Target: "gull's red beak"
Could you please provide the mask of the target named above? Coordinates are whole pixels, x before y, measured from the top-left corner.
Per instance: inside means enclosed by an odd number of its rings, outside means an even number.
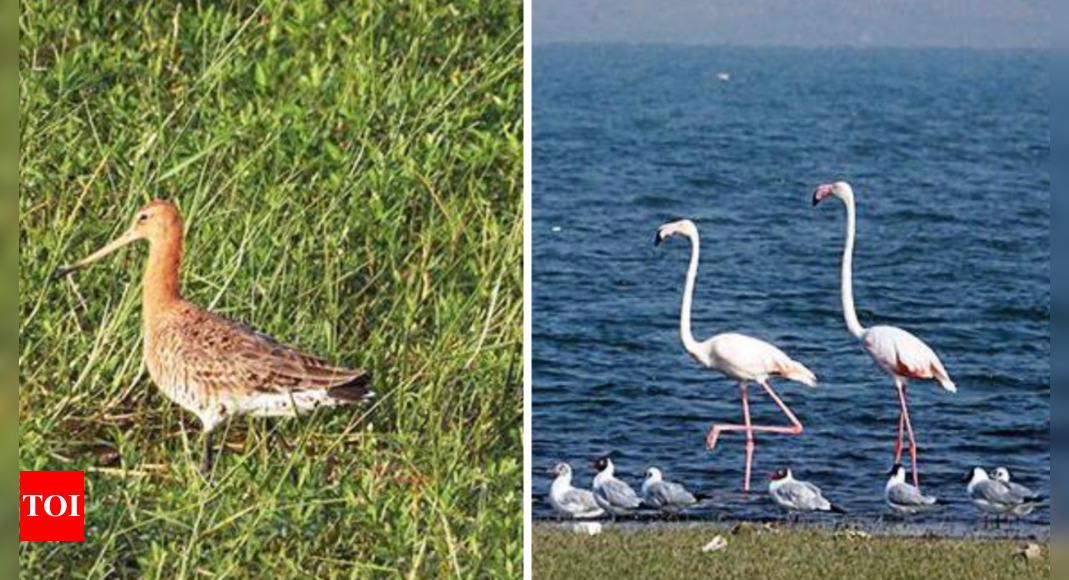
[[[820,203],[833,195],[834,186],[830,185],[822,185],[815,190],[813,198],[813,207],[817,207]]]

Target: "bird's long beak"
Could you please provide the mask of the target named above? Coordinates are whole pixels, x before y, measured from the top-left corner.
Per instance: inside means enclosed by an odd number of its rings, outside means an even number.
[[[122,248],[138,240],[138,238],[132,231],[128,231],[118,238],[84,259],[70,266],[63,266],[57,269],[52,275],[52,279],[57,281],[75,272],[82,270],[99,261]]]
[[[834,188],[832,185],[822,185],[815,190],[813,198],[813,206],[816,207],[823,201],[832,196]]]

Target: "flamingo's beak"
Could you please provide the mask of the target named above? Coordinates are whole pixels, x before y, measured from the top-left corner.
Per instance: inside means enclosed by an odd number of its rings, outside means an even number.
[[[834,187],[831,185],[822,185],[815,190],[813,198],[813,206],[815,207],[819,205],[819,204],[833,195]]]
[[[51,277],[53,281],[57,281],[75,272],[82,270],[99,261],[122,248],[140,239],[133,231],[127,231],[126,233],[91,255],[73,265],[60,267],[53,273]]]

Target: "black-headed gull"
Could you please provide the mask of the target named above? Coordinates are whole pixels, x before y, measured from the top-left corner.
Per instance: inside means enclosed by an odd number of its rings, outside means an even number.
[[[991,479],[984,469],[977,467],[972,470],[967,491],[972,502],[982,513],[999,517],[1015,515],[1017,510],[1022,508],[1026,503],[1025,499],[1020,497],[1011,490],[1009,486],[1005,483]]]
[[[833,513],[846,514],[843,509],[833,504],[825,498],[822,491],[815,485],[794,479],[792,471],[788,469],[779,471],[772,475],[770,479],[769,492],[775,503],[790,514],[821,513]]]
[[[604,515],[604,511],[598,505],[591,491],[576,488],[572,486],[573,476],[573,471],[570,465],[566,463],[561,463],[547,473],[555,478],[550,490],[549,502],[555,511],[560,515],[576,519],[585,519],[596,518]]]
[[[994,473],[994,479],[1005,484],[1009,489],[1013,493],[1024,502],[1021,506],[1014,511],[1014,515],[1021,517],[1025,517],[1031,515],[1043,502],[1043,498],[1032,490],[1020,484],[1013,481],[1010,471],[1006,468],[997,468]]]
[[[897,513],[906,516],[913,516],[931,512],[942,508],[946,504],[934,497],[924,495],[918,488],[911,484],[907,483],[907,473],[905,467],[897,464],[890,473],[890,478],[885,489],[885,501],[890,508]]]
[[[647,506],[668,511],[680,510],[692,507],[698,503],[698,499],[681,484],[665,481],[662,472],[656,468],[649,468],[646,478],[642,486],[642,495]]]
[[[594,463],[593,468],[599,471],[593,482],[593,495],[598,506],[607,512],[615,516],[627,515],[641,507],[641,500],[632,488],[627,484],[615,478],[615,467],[611,459],[606,457],[601,459]]]

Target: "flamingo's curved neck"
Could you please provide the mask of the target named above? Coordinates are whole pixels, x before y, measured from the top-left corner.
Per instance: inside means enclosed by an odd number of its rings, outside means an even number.
[[[692,306],[700,260],[700,236],[696,231],[690,239],[692,247],[691,260],[687,276],[681,311],[680,333],[685,349],[694,356],[700,356],[700,345],[693,335],[691,326]]]
[[[853,288],[853,260],[855,248],[856,230],[856,205],[853,198],[849,198],[845,201],[847,216],[847,236],[842,264],[842,298],[845,321],[850,332],[860,340],[864,335],[866,331],[860,322],[856,311]]]
[[[180,268],[184,247],[184,238],[181,226],[151,241],[148,261],[143,280],[143,307],[145,323],[150,324],[169,306],[180,300]]]

